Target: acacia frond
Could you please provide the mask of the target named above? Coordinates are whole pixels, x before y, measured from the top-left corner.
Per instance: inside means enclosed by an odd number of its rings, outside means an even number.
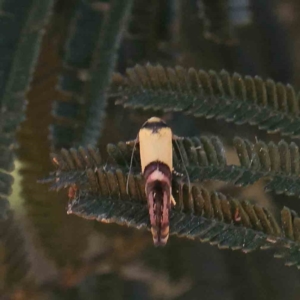
[[[32,1],[23,0],[18,4],[14,1],[4,0],[0,2],[1,37],[0,54],[1,60],[0,73],[1,71],[0,94],[0,106],[1,110],[0,133],[0,170],[0,220],[6,217],[6,213],[8,208],[8,202],[6,198],[11,192],[11,186],[13,182],[13,177],[2,170],[10,172],[14,169],[14,150],[16,147],[15,132],[20,123],[25,117],[25,94],[28,90],[34,68],[39,50],[44,28],[47,22],[53,4],[53,0],[40,1],[36,0]]]
[[[75,144],[96,144],[101,134],[107,100],[107,90],[116,61],[117,53],[131,8],[133,0],[114,0],[109,3],[103,3],[99,6],[92,3],[79,3],[77,9],[77,13],[71,25],[70,32],[70,37],[66,45],[67,50],[65,60],[66,66],[71,68],[71,70],[66,70],[62,76],[60,86],[62,90],[68,93],[69,99],[55,102],[54,113],[57,122],[51,129],[54,143],[57,148],[63,146],[72,146]]]
[[[0,221],[0,279],[1,277],[0,285],[0,289],[1,295],[4,290],[10,289],[19,284],[25,279],[30,267],[27,253],[25,249],[23,237],[14,219],[11,209],[8,214],[8,218],[4,221],[5,220]]]
[[[284,85],[269,79],[264,81],[259,77],[242,76],[236,73],[232,75],[223,70],[219,73],[212,71],[207,72],[202,70],[198,71],[194,69],[185,69],[181,67],[171,68],[164,68],[159,65],[154,67],[148,63],[145,67],[138,65],[133,68],[127,69],[127,75],[114,74],[111,93],[121,98],[116,102],[126,107],[161,110],[166,111],[179,111],[199,117],[223,119],[238,124],[248,123],[252,125],[256,125],[261,129],[266,130],[270,133],[279,131],[283,134],[293,136],[300,136],[299,97],[291,85]]]
[[[283,193],[289,195],[296,195],[300,196],[300,159],[299,148],[293,141],[289,144],[282,139],[278,144],[271,142],[267,144],[262,141],[259,141],[254,144],[247,140],[236,137],[234,140],[234,144],[240,161],[241,167],[251,174],[262,177],[267,178],[269,182],[266,184],[265,189],[274,191],[279,194]]]
[[[225,150],[224,146],[218,137],[214,136],[203,136],[199,137],[191,137],[193,138],[184,137],[179,140],[173,141],[173,158],[175,169],[184,170],[183,165],[188,166],[207,166],[211,165],[220,166],[226,166],[226,161]],[[117,145],[111,144],[107,144],[107,151],[110,156],[118,166],[129,166],[131,156],[133,149],[134,143],[119,142]],[[140,160],[139,147],[137,143],[134,152],[133,167],[140,168]]]
[[[53,0],[39,1],[38,0],[22,2],[22,5],[16,5],[15,2],[5,0],[1,2],[1,19],[4,19],[6,26],[2,27],[6,34],[3,33],[4,41],[1,45],[1,57],[6,57],[6,64],[2,70],[5,81],[1,87],[0,93],[2,112],[5,112],[4,116],[5,120],[1,125],[1,129],[7,133],[14,133],[15,129],[24,118],[25,99],[24,94],[28,91],[28,87],[31,80],[36,60],[38,55],[43,32],[53,5]]]
[[[281,222],[283,229],[268,210],[256,205],[253,205],[246,201],[240,201],[216,192],[210,192],[205,189],[193,184],[190,190],[187,184],[180,181],[174,180],[172,189],[176,204],[171,214],[170,221],[172,234],[193,239],[199,239],[204,242],[209,242],[222,248],[238,249],[247,252],[257,249],[263,249],[275,247],[286,251],[285,259],[290,263],[293,258],[295,264],[300,265],[300,254],[294,259],[294,250],[300,248],[299,242],[300,238],[297,233],[300,229],[300,218],[292,212],[285,208],[282,212]],[[137,228],[149,228],[149,219],[146,199],[144,189],[144,181],[141,175],[129,175],[129,193],[126,193],[126,183],[127,177],[123,170],[100,166],[94,169],[88,168],[84,171],[87,182],[83,187],[81,181],[72,183],[78,187],[73,199],[68,204],[68,214],[75,214],[81,217],[106,222],[112,222]],[[51,178],[54,183],[52,186],[55,190],[66,168]]]
[[[86,96],[86,100],[89,105],[83,132],[81,144],[85,145],[90,144],[94,145],[97,143],[102,131],[104,115],[104,109],[106,108],[107,98],[107,91],[111,80],[111,76],[115,66],[117,56],[116,53],[119,47],[124,29],[131,10],[133,0],[111,0],[111,6],[104,20],[103,26],[97,46],[97,50],[94,54],[92,68],[90,74],[90,79],[88,83],[88,92]]]
[[[62,149],[59,154],[51,154],[51,160],[54,165],[58,170],[51,175],[46,179],[41,180],[38,182],[45,183],[54,181],[51,188],[53,190],[59,191],[60,189],[65,188],[71,186],[75,184],[85,188],[89,189],[88,177],[90,173],[94,169],[101,166],[102,159],[98,151],[92,147],[89,146],[85,148],[80,146],[77,151],[75,148],[71,148],[70,150]],[[57,176],[61,179],[56,180]]]
[[[72,18],[69,30],[70,35],[67,39],[65,47],[66,49],[64,59],[64,63],[66,67],[78,69],[76,71],[87,69],[89,68],[91,63],[93,54],[100,34],[101,26],[103,23],[105,13],[109,8],[109,3],[104,3],[98,6],[86,1],[78,1],[75,10],[73,18]],[[62,76],[60,83],[60,87],[63,91],[70,92],[77,92],[80,86],[76,85],[75,82],[69,82],[70,78]],[[83,83],[82,80],[76,83]],[[69,83],[74,83],[71,85],[67,84]]]
[[[232,183],[238,186],[246,186],[252,184],[264,176],[262,173],[253,171],[237,165],[227,165],[226,158],[225,147],[219,138],[215,136],[203,136],[199,137],[185,137],[177,141],[173,141],[173,155],[174,169],[185,175],[186,169],[187,171],[191,182],[202,182],[206,180],[218,180]],[[120,142],[116,145],[112,144],[107,144],[107,151],[118,167],[129,168],[130,160],[133,149],[133,143]],[[132,166],[134,170],[140,170],[140,161],[139,148],[137,143],[134,153]]]
[[[89,146],[87,148],[79,147],[78,149],[72,148],[69,150],[63,149],[58,153],[50,155],[52,162],[59,170],[53,173],[49,178],[41,181],[44,182],[52,182],[58,175],[60,179],[52,185],[52,189],[58,190],[70,186],[76,183],[81,185],[87,187],[87,169],[91,171],[96,168],[103,168],[101,154],[93,147]],[[224,147],[220,140],[215,136],[209,137],[203,136],[199,138],[184,138],[179,141],[173,142],[173,157],[175,170],[184,172],[183,164],[188,167],[188,171],[192,170],[198,166],[204,167],[209,166],[213,166],[221,168],[226,166],[226,160]],[[110,144],[107,145],[107,151],[110,156],[115,162],[118,167],[128,171],[133,147],[133,143],[119,142],[118,145]],[[134,151],[133,170],[140,171],[140,164],[139,147],[137,146]],[[196,180],[200,179],[197,176]],[[194,179],[194,175],[191,179]]]
[[[221,141],[216,137],[201,136],[200,138],[195,137],[191,138],[183,138],[173,143],[173,158],[175,170],[185,175],[184,165],[188,172],[191,182],[202,182],[206,180],[218,180],[232,183],[238,186],[245,186],[250,185],[263,178],[266,179],[266,190],[272,190],[279,194],[284,193],[288,195],[300,195],[300,164],[299,153],[297,145],[293,142],[289,145],[283,140],[277,145],[272,142],[267,145],[260,141],[255,144],[237,137],[233,140],[241,166],[235,165],[228,165],[226,161],[225,148]],[[61,176],[61,181],[56,183],[58,189],[71,185],[76,181],[82,180],[82,185],[87,183],[85,174],[86,168],[96,168],[101,166],[101,156],[90,147],[86,149],[81,147],[78,151],[74,149],[68,151],[64,149],[61,151],[61,155],[53,155],[52,161],[56,160],[59,164],[59,168],[65,171]],[[124,170],[129,170],[130,159],[133,149],[133,143],[120,142],[116,145],[112,144],[107,144],[107,151],[109,155],[114,161],[116,165]],[[135,172],[140,172],[140,161],[139,148],[137,144],[134,152],[132,168]],[[80,169],[85,172],[79,172]]]
[[[267,146],[262,140],[254,144],[246,140],[236,137],[233,141],[238,157],[240,161],[240,165],[228,165],[226,161],[225,148],[220,139],[214,136],[210,137],[202,136],[199,138],[195,137],[191,138],[183,138],[173,143],[173,158],[175,170],[185,175],[184,165],[192,182],[202,182],[206,180],[217,180],[231,183],[238,186],[248,186],[263,178],[266,180],[265,187],[266,191],[275,191],[277,194],[296,195],[300,196],[300,156],[298,147],[295,143],[287,144],[283,139],[277,145],[271,141]],[[107,149],[108,153],[114,160],[118,166],[128,168],[133,148],[133,144],[128,144],[120,142],[116,145],[108,144]],[[140,170],[139,148],[137,144],[134,154],[133,165],[133,169]],[[179,153],[180,148],[181,156]]]
[[[87,1],[77,1],[73,17],[70,23],[69,30],[69,36],[66,42],[65,48],[64,65],[63,71],[59,79],[58,88],[66,96],[54,102],[54,107],[53,111],[54,119],[54,123],[51,127],[52,141],[55,148],[64,147],[71,147],[77,140],[80,136],[79,130],[84,120],[84,116],[83,112],[86,105],[83,100],[88,73],[92,62],[93,53],[96,51],[97,42],[100,37],[100,32],[103,22],[105,12],[109,7],[109,2],[102,6],[95,6],[91,3],[87,3]],[[87,76],[82,76],[85,72]]]

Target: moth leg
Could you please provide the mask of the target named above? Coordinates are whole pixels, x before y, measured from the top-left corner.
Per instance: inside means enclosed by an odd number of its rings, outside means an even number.
[[[184,140],[184,137],[181,137],[173,134],[172,137],[173,140]]]
[[[126,184],[126,191],[128,195],[129,193],[128,187],[129,183],[129,176],[131,173],[131,171],[133,160],[136,144],[139,142],[139,137],[138,134],[135,140],[128,141],[127,140],[126,145],[130,145],[131,143],[133,145],[133,149],[132,150],[130,162],[129,171]]]
[[[134,145],[138,143],[139,143],[139,141],[138,136],[136,139],[132,140],[126,141],[126,145]]]
[[[172,194],[170,198],[171,198],[171,204],[174,206],[176,206],[176,202]]]

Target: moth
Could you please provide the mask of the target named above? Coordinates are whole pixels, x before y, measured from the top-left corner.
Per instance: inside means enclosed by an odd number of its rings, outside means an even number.
[[[172,139],[176,139],[177,137],[173,135],[171,128],[161,119],[157,117],[152,117],[145,122],[140,129],[135,143],[139,143],[140,151],[141,168],[145,181],[145,191],[147,198],[150,219],[151,229],[153,240],[155,246],[162,246],[166,245],[169,235],[169,221],[171,206],[176,204],[172,194],[172,180],[173,164]]]

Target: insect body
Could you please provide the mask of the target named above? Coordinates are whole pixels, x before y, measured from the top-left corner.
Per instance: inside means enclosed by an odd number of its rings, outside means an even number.
[[[144,123],[139,132],[138,136],[138,140],[140,147],[140,155],[142,172],[146,181],[145,186],[145,192],[147,197],[151,226],[151,230],[153,237],[154,245],[159,246],[164,246],[167,242],[169,235],[169,215],[171,207],[171,202],[175,203],[172,193],[171,183],[172,179],[173,162],[172,157],[172,140],[173,136],[171,128],[162,120],[156,117],[152,117]]]

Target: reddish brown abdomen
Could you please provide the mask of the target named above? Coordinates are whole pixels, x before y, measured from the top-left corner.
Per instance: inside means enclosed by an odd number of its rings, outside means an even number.
[[[154,246],[164,246],[167,242],[169,235],[169,217],[171,206],[171,172],[170,167],[160,161],[156,161],[149,164],[145,169],[144,176],[146,181],[145,186],[145,190],[148,202],[149,215],[150,217],[151,231],[153,236]]]

